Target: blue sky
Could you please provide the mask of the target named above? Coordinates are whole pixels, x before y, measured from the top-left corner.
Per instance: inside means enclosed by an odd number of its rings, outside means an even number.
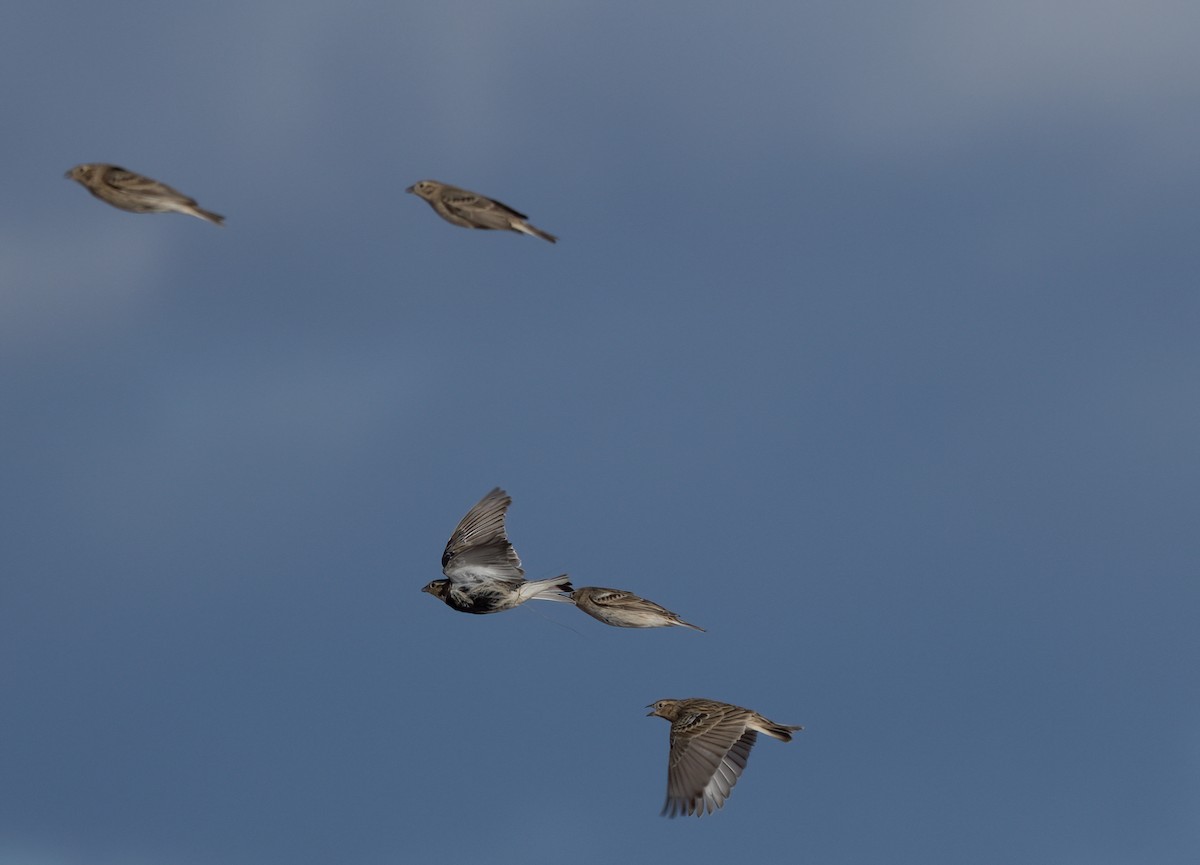
[[[1200,10],[1188,3],[640,3],[16,3],[0,33],[9,181],[0,202],[0,490],[0,692],[0,863],[26,865],[630,862],[1194,863],[1200,855],[1200,581],[1200,249],[1195,241],[1200,190]],[[508,528],[529,575],[635,590],[709,630],[618,631],[555,603],[484,617],[459,615],[421,593],[458,518],[496,484],[514,496]],[[642,708],[657,698],[726,699],[807,729],[788,745],[762,740],[725,810],[702,820],[662,820],[668,726]],[[179,215],[135,216],[102,205],[61,174],[81,161],[111,161],[173,184],[229,220],[224,230]],[[462,185],[516,206],[561,243],[450,227],[403,188],[424,177]]]

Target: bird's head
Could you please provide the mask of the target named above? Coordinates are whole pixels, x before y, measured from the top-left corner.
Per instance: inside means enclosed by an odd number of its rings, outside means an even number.
[[[675,720],[677,716],[677,707],[678,701],[669,699],[663,699],[646,707],[651,709],[647,716],[656,716],[664,718],[671,721]]]
[[[445,579],[438,579],[430,582],[423,587],[421,591],[428,593],[439,599],[445,600],[448,594],[449,586],[449,581]]]
[[[75,166],[65,173],[64,178],[71,179],[85,184],[95,174],[97,166],[90,164],[80,164]]]
[[[441,186],[438,182],[430,180],[422,180],[409,187],[405,191],[409,193],[415,194],[424,199],[430,200],[434,197]]]

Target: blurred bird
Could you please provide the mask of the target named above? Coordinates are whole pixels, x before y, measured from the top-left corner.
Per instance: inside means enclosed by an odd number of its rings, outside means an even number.
[[[162,183],[114,165],[104,164],[79,164],[65,174],[66,178],[77,181],[96,197],[117,208],[137,213],[156,212],[176,212],[194,216],[218,225],[223,225],[224,217],[200,208],[195,200]]]
[[[512,500],[501,488],[495,488],[486,495],[463,517],[446,545],[442,558],[443,572],[448,579],[433,580],[421,589],[462,613],[487,614],[510,609],[532,599],[572,602],[568,593],[573,589],[566,574],[545,580],[527,581],[519,559],[506,535],[504,523],[506,511]]]
[[[407,188],[406,192],[415,194],[427,201],[442,218],[455,225],[468,228],[510,230],[538,237],[553,243],[558,242],[556,237],[529,224],[525,215],[493,199],[456,187],[431,180],[423,180]]]
[[[786,742],[792,739],[791,733],[804,728],[777,724],[753,711],[726,703],[698,698],[680,700],[664,699],[652,704],[649,716],[659,716],[671,722],[667,798],[661,813],[673,817],[677,815],[702,816],[722,807],[745,767],[750,752],[760,732]]]
[[[655,603],[627,591],[598,587],[582,587],[574,590],[571,597],[579,609],[606,624],[618,627],[641,628],[680,626],[700,631],[704,629],[684,621],[675,613]]]

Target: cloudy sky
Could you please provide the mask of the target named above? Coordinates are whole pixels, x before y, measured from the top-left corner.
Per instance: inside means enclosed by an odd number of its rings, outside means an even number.
[[[7,185],[0,202],[0,863],[19,865],[235,865],[688,862],[1189,863],[1200,860],[1200,218],[1200,6],[1182,2],[835,3],[339,2],[94,3],[17,0],[0,31]],[[514,496],[508,528],[529,575],[637,590],[708,631],[610,629],[565,605],[536,603],[497,616],[463,616],[421,593],[458,518],[497,484]],[[725,810],[701,820],[662,819],[668,726],[643,706],[686,695],[724,699],[807,729],[788,745],[763,739]],[[61,175],[82,161],[113,162],[170,183],[228,219],[224,230],[181,215],[131,215],[106,206]],[[511,203],[561,242],[453,228],[403,188],[424,177],[455,183]]]

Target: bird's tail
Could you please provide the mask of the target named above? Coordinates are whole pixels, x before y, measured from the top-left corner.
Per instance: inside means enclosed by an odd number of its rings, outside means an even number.
[[[573,589],[568,574],[563,574],[556,577],[544,580],[528,581],[521,586],[520,590],[523,600],[535,599],[574,603],[569,594]]]
[[[558,242],[556,236],[537,228],[527,222],[519,220],[514,220],[512,224],[516,230],[529,235],[538,237],[552,243]]]
[[[191,214],[210,222],[219,226],[223,226],[225,217],[194,205],[192,205],[189,210]]]
[[[754,729],[781,741],[788,742],[792,740],[792,733],[803,730],[803,726],[791,726],[778,724],[760,715],[756,714],[755,718],[756,724],[752,725]]]

